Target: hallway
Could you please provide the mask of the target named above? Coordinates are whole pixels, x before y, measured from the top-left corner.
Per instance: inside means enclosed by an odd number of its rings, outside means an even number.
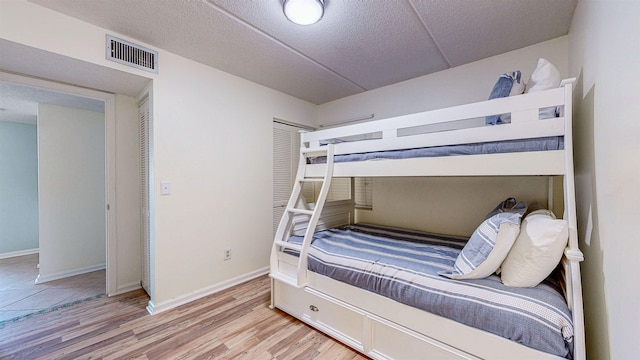
[[[34,284],[35,279],[38,275],[38,254],[34,254],[0,260],[0,326],[7,320],[23,317],[40,312],[46,312],[57,306],[62,306],[73,302],[95,297],[105,294],[106,284],[106,277],[105,270],[98,271],[40,284]]]

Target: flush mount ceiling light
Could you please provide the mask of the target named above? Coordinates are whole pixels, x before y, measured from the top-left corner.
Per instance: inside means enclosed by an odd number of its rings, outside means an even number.
[[[310,25],[315,23],[322,18],[324,11],[324,0],[284,0],[283,5],[283,10],[286,17],[294,23],[301,25]]]

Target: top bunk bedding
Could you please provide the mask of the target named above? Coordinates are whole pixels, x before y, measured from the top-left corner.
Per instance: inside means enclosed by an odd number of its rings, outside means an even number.
[[[544,151],[559,150],[564,150],[564,136],[553,136],[540,138],[494,141],[479,143],[440,146],[370,152],[346,154],[335,155],[334,160],[335,163],[388,159],[404,159],[428,157],[435,157],[510,153]],[[319,164],[326,163],[326,156],[310,157],[309,164]]]
[[[335,165],[334,177],[382,176],[442,176],[507,175],[564,175],[571,159],[572,135],[572,79],[568,79],[544,90],[418,113],[301,133],[301,153],[305,156],[308,165],[305,170],[306,177],[321,177],[327,154],[332,153]],[[369,160],[377,160],[374,167]]]
[[[369,224],[358,224],[315,232],[309,251],[308,270],[384,296],[400,302],[506,338],[532,348],[562,357],[571,357],[573,334],[572,318],[559,284],[551,277],[533,288],[507,287],[495,274],[484,279],[455,280],[440,276],[441,272],[451,270],[467,239],[462,237],[455,237]],[[302,244],[302,236],[292,236],[289,241]],[[284,250],[289,253],[297,255],[293,250]]]

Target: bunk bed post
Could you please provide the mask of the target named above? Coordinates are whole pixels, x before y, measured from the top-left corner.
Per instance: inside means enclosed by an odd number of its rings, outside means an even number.
[[[275,308],[275,301],[274,303],[275,295],[275,280],[272,278],[270,278],[270,298],[269,309],[274,310]]]
[[[349,199],[352,203],[353,204],[350,209],[349,214],[349,225],[351,225],[355,223],[355,202],[356,198],[355,193],[355,177],[351,177],[350,180],[350,199]]]
[[[553,176],[548,176],[548,192],[547,205],[547,209],[553,211],[554,205],[554,181]]]
[[[574,168],[573,159],[572,116],[572,86],[576,79],[572,78],[563,81],[565,102],[564,100],[564,114],[566,131],[564,140],[565,152],[565,165],[566,171],[564,177],[564,190],[565,204],[564,219],[568,221],[569,229],[569,235],[568,246],[565,252],[566,262],[565,267],[568,272],[566,281],[566,285],[571,288],[567,301],[572,312],[574,329],[574,359],[586,359],[586,353],[582,291],[580,276],[580,269],[579,262],[584,260],[583,255],[579,248],[577,229]]]

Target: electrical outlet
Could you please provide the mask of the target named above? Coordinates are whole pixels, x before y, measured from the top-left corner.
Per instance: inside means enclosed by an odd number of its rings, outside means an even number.
[[[224,260],[228,260],[231,259],[231,247],[226,247],[224,250]]]
[[[161,195],[171,195],[171,182],[169,181],[161,181]]]

